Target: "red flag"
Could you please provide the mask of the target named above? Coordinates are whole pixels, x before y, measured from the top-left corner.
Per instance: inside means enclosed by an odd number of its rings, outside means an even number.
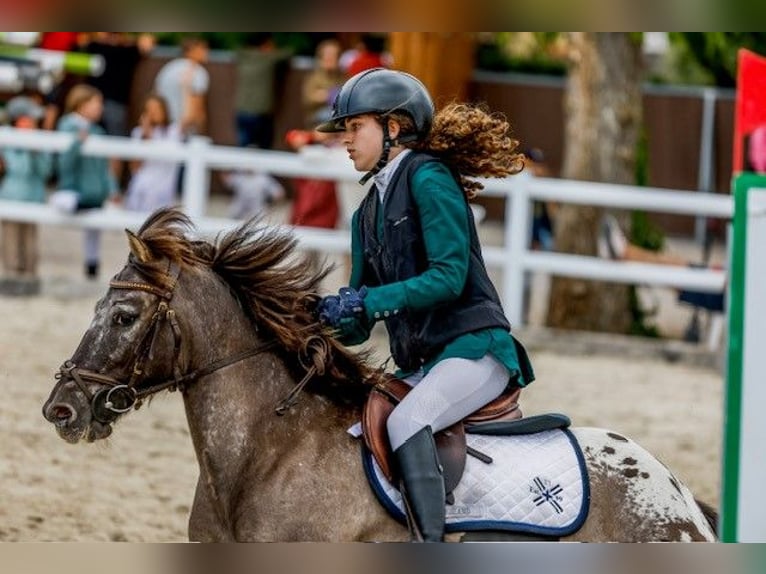
[[[738,54],[737,89],[736,94],[733,152],[733,172],[738,173],[745,169],[744,158],[744,142],[759,125],[766,124],[766,58],[746,49],[739,49]]]

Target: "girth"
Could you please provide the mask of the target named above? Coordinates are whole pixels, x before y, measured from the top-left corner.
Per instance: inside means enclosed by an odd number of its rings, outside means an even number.
[[[464,419],[434,435],[440,462],[444,470],[445,490],[448,494],[457,486],[463,473],[467,448],[464,425],[496,421],[508,421],[522,418],[522,413],[518,401],[521,391],[521,387],[511,387],[499,397]],[[391,376],[384,381],[375,385],[369,394],[362,416],[362,428],[365,444],[372,453],[382,472],[392,484],[396,484],[397,473],[393,455],[390,446],[386,424],[389,414],[411,389],[409,385],[400,379]]]

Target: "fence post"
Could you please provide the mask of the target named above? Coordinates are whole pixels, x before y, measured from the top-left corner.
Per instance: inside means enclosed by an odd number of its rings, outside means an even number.
[[[210,144],[210,138],[201,136],[192,136],[186,145],[187,154],[183,178],[182,197],[182,203],[185,213],[191,217],[201,217],[205,215],[209,189],[209,173],[206,162],[206,157]]]
[[[529,239],[529,226],[531,211],[530,198],[528,186],[531,180],[530,176],[516,175],[517,180],[520,184],[507,192],[506,199],[505,222],[505,240],[506,256],[503,265],[504,299],[505,310],[512,326],[517,327],[522,325],[524,321],[524,294],[526,271],[526,255]]]
[[[717,94],[716,90],[712,88],[703,88],[703,101],[701,125],[701,131],[697,188],[699,191],[710,192],[714,191],[713,178],[714,174],[713,149],[713,141],[715,129],[715,114]],[[708,232],[706,228],[707,216],[695,216],[695,239],[703,248],[704,254],[704,245]]]
[[[725,399],[720,528],[722,542],[763,543],[766,539],[766,500],[763,495],[763,486],[766,475],[766,461],[763,456],[763,446],[766,441],[766,422],[761,408],[766,400],[766,387],[763,383],[766,372],[766,355],[763,351],[763,341],[766,336],[766,301],[762,296],[766,282],[766,273],[762,264],[761,247],[766,240],[766,178],[751,174],[740,174],[733,182],[736,207],[734,217],[730,269],[730,281],[728,305],[729,319],[728,356]]]

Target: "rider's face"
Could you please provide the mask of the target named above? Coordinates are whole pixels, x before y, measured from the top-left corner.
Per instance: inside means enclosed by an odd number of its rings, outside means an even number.
[[[382,152],[383,129],[374,116],[370,115],[360,115],[345,120],[345,130],[342,134],[342,140],[357,171],[370,171],[377,163]]]

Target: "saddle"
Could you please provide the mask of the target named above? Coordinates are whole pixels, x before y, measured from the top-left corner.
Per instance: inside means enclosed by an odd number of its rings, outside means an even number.
[[[521,387],[508,387],[510,388],[496,399],[462,420],[445,429],[434,434],[439,459],[444,471],[445,492],[450,493],[460,481],[465,467],[466,457],[469,451],[466,441],[465,425],[471,426],[494,422],[506,422],[519,419],[523,416],[518,403]],[[396,377],[390,376],[382,382],[375,385],[369,394],[362,416],[362,430],[365,443],[384,475],[392,485],[398,483],[397,471],[393,453],[390,447],[386,425],[389,414],[411,389],[409,385]],[[471,452],[475,456],[482,458],[481,453]]]

